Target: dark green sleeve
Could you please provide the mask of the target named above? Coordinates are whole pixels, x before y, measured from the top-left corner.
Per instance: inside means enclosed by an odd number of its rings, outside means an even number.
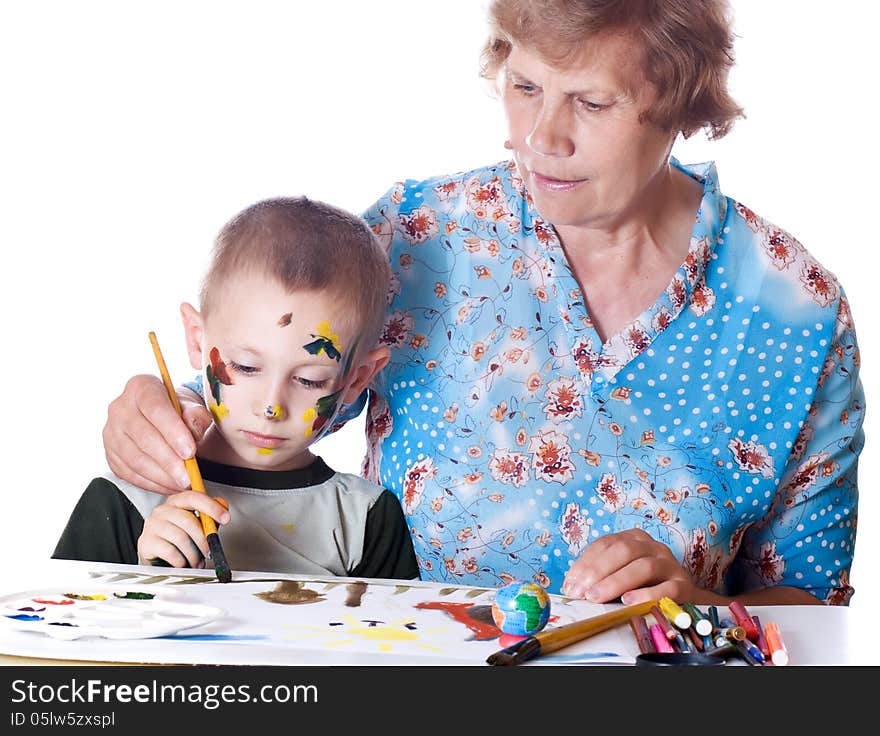
[[[72,513],[53,553],[52,558],[131,564],[138,564],[137,541],[143,530],[144,520],[132,503],[113,483],[104,478],[94,478],[82,495]]]
[[[419,579],[420,576],[411,538],[399,500],[392,492],[385,490],[377,499],[367,514],[363,552],[361,561],[349,574],[353,577],[403,579]]]

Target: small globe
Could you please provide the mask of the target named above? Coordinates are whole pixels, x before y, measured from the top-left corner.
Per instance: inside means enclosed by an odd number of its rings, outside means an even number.
[[[502,632],[517,636],[531,636],[545,627],[550,617],[550,598],[545,589],[533,582],[513,581],[497,590],[492,607],[492,613],[495,623]]]

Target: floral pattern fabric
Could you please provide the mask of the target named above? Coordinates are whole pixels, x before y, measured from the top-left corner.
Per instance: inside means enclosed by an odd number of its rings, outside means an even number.
[[[538,214],[512,161],[452,176],[397,184],[364,215],[388,249],[394,274],[383,338],[393,355],[370,393],[364,475],[397,493],[407,516],[423,579],[493,587],[514,579],[533,580],[557,594],[569,566],[594,539],[636,527],[668,545],[700,586],[730,594],[775,584],[804,588],[826,603],[847,604],[857,516],[857,459],[863,444],[864,399],[859,379],[859,355],[851,314],[841,285],[794,237],[722,194],[713,164],[674,165],[704,185],[686,259],[654,305],[602,344],[553,227]]]

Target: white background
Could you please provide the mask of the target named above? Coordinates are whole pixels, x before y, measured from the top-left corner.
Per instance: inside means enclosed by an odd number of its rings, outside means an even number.
[[[194,375],[185,359],[177,305],[195,297],[213,235],[232,213],[263,197],[304,193],[360,212],[397,180],[449,173],[505,159],[501,113],[476,74],[484,31],[483,2],[476,0],[394,0],[322,2],[32,2],[0,5],[0,200],[2,249],[0,411],[5,479],[0,518],[0,558],[6,568],[49,556],[73,505],[90,479],[106,470],[101,437],[107,406],[133,373],[156,371],[146,333],[155,329],[175,383]],[[860,469],[861,498],[852,605],[863,610],[880,602],[874,563],[880,542],[875,401],[880,401],[878,290],[871,273],[876,262],[877,81],[877,4],[860,0],[775,2],[734,1],[738,44],[732,90],[748,114],[725,140],[713,143],[700,139],[679,143],[674,152],[683,163],[715,159],[724,191],[795,235],[842,283],[850,298],[862,349],[863,379],[868,399],[867,442]],[[362,420],[319,444],[319,451],[338,469],[357,473],[363,449]]]

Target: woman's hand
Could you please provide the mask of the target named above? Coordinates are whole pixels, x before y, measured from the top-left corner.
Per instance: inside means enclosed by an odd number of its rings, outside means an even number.
[[[178,389],[183,415],[183,421],[177,414],[160,379],[151,375],[138,375],[129,380],[122,394],[110,404],[103,435],[106,458],[111,469],[117,476],[143,489],[164,494],[176,493],[191,486],[182,460],[194,456],[197,443],[211,425],[213,419],[199,397],[187,389]]]
[[[145,522],[142,534],[138,540],[137,547],[139,560],[149,561],[160,559],[177,568],[205,568],[205,558],[211,553],[199,519],[191,512],[196,511],[214,518],[220,524],[228,523],[231,515],[218,500],[198,491],[182,491],[171,496],[162,504],[156,508]]]
[[[675,601],[709,603],[721,602],[721,597],[696,587],[688,572],[684,569],[665,544],[657,541],[639,528],[610,534],[591,542],[567,573],[562,588],[564,594],[572,598],[585,598],[593,602],[606,602],[621,598],[622,602],[629,605],[668,596]]]

